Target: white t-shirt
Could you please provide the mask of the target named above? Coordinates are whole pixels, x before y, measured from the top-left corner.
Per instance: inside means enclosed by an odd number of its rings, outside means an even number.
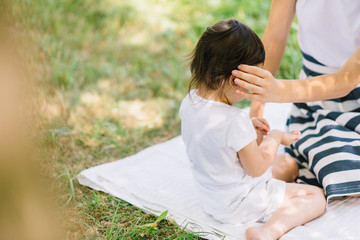
[[[247,174],[242,167],[237,155],[237,152],[256,139],[256,132],[247,114],[239,108],[215,101],[204,99],[197,95],[195,89],[183,99],[180,109],[181,127],[182,136],[185,143],[188,155],[204,209],[209,214],[221,222],[234,224],[252,221],[257,221],[265,217],[277,208],[283,200],[285,189],[285,183],[271,178],[271,168],[260,177],[254,178]]]
[[[333,68],[340,68],[350,57],[360,45],[360,0],[297,0],[296,7],[296,12],[299,25],[298,38],[300,47],[303,52],[311,56],[321,63]]]

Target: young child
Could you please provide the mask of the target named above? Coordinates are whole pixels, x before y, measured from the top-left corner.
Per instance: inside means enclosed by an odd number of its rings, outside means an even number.
[[[204,210],[215,219],[223,223],[234,224],[259,221],[268,221],[263,225],[246,229],[246,239],[277,239],[294,227],[301,225],[321,215],[325,210],[326,202],[322,189],[312,186],[289,183],[273,178],[271,168],[275,158],[279,144],[289,145],[295,142],[299,137],[299,132],[287,133],[277,130],[270,131],[269,126],[264,119],[256,119],[250,120],[246,113],[231,105],[244,99],[236,91],[240,89],[233,81],[232,71],[242,64],[261,66],[265,59],[264,48],[259,38],[250,28],[236,20],[230,20],[221,21],[206,29],[193,52],[191,66],[192,76],[189,87],[189,93],[182,102],[180,109],[182,135],[187,149],[187,154],[191,162],[193,172]]]

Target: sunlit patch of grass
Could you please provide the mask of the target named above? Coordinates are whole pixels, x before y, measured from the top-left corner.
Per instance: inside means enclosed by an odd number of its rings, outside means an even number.
[[[46,98],[43,102],[41,110],[47,122],[47,127],[42,140],[51,153],[48,159],[44,160],[44,166],[51,174],[54,180],[54,188],[58,190],[58,198],[64,211],[63,223],[67,226],[69,239],[197,239],[195,235],[181,230],[176,224],[163,220],[158,222],[157,228],[149,231],[148,224],[153,224],[157,218],[144,212],[121,200],[103,193],[92,190],[78,184],[75,177],[83,169],[129,156],[147,147],[169,139],[180,134],[180,122],[178,111],[181,100],[187,92],[187,85],[190,75],[187,59],[198,39],[206,27],[226,18],[234,17],[247,24],[261,36],[265,29],[270,1],[228,0],[224,1],[156,0],[129,1],[115,0],[81,0],[77,1],[59,0],[48,1],[34,0],[26,3],[33,12],[33,18],[29,19],[28,23],[48,72]],[[278,76],[282,78],[296,78],[301,64],[301,59],[296,40],[296,22],[292,26],[288,46]],[[249,107],[249,101],[243,101],[238,107]]]

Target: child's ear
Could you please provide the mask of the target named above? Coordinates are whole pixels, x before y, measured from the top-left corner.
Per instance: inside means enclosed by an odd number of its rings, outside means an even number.
[[[234,81],[235,77],[232,75],[231,75],[228,80],[229,85],[232,86],[237,86]]]

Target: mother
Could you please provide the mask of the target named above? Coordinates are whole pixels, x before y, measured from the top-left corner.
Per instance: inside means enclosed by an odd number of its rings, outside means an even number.
[[[239,66],[239,71],[233,71],[236,84],[250,92],[238,91],[241,95],[252,100],[250,116],[261,117],[263,110],[263,102],[294,102],[287,123],[290,132],[298,128],[302,133],[301,138],[297,143],[286,149],[287,153],[298,161],[300,169],[300,179],[315,184],[320,184],[324,189],[328,200],[334,197],[360,194],[360,84],[360,29],[360,1],[346,0],[272,0],[268,24],[263,37],[266,54],[264,69],[243,65]],[[274,78],[278,70],[286,44],[290,27],[296,11],[299,25],[299,44],[303,57],[303,66],[298,80],[281,80]],[[317,179],[311,179],[314,173]]]

